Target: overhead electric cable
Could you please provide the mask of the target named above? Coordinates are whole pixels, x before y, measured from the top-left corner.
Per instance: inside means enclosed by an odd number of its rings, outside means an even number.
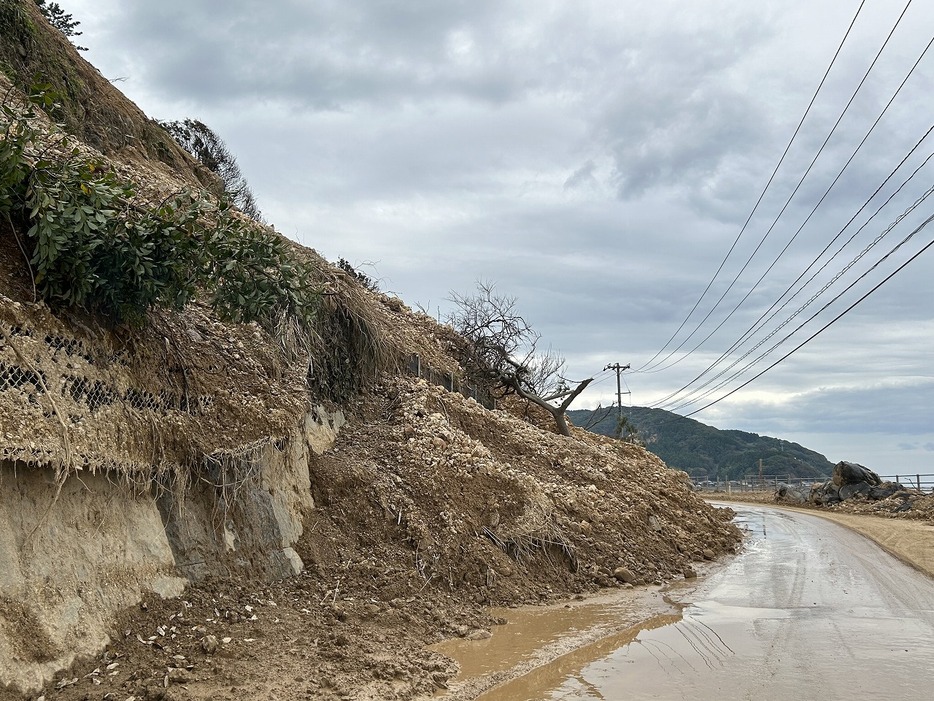
[[[696,399],[690,399],[724,375],[763,345],[804,311],[862,259],[899,224],[934,193],[934,186],[931,186],[924,194],[904,211],[854,258],[816,293],[765,337],[732,363],[706,382],[696,388],[686,396],[668,404],[680,404],[674,410],[689,406],[735,379],[757,363],[774,348],[716,386]],[[842,292],[841,295],[847,291],[916,234],[916,230],[882,258]],[[665,402],[652,404],[652,408],[662,408]],[[839,299],[839,294],[831,303]],[[819,311],[825,311],[826,306]],[[807,323],[815,317],[811,317]],[[802,327],[798,327],[795,333]]]
[[[785,290],[779,297],[737,340],[703,371],[677,390],[653,403],[651,407],[661,407],[674,397],[687,389],[715,368],[720,362],[768,323],[812,282],[881,212],[928,163],[934,157],[934,153],[930,154],[898,187],[886,200],[812,276],[780,306],[776,307],[781,301],[813,267],[864,210],[934,130],[934,123],[850,219],[807,267]],[[928,47],[934,43],[933,38]],[[699,346],[690,351],[696,351]]]
[[[763,360],[826,310],[908,242],[934,220],[934,215],[931,215],[867,270],[815,313],[765,352],[742,368],[729,378],[707,392],[702,396],[678,406],[674,410],[682,409],[695,403],[740,376]],[[912,261],[934,244],[934,239],[904,263],[836,317],[797,347],[754,377],[735,388],[719,399],[685,416],[690,416],[709,407],[746,386],[785,359],[842,317]]]
[[[934,245],[934,240],[932,240],[895,270],[838,315],[797,346],[766,368],[725,395],[694,411],[683,416],[689,417],[701,412],[725,399],[748,385],[785,360],[819,335],[871,295],[909,264]],[[934,220],[934,214],[928,218],[920,228],[922,228]]]
[[[739,310],[783,256],[829,195],[847,169],[851,164],[895,100],[934,42],[934,37],[932,37],[914,64],[861,140],[821,197],[795,232],[768,267],[727,315],[720,321],[718,325],[690,350],[683,356],[667,365],[642,372],[660,372],[668,369],[679,363],[702,347],[716,332],[720,330],[733,315]],[[724,356],[730,353],[735,347],[743,342],[752,333],[757,330],[756,325],[765,317],[817,262],[823,255],[843,233],[848,226],[852,223],[897,171],[906,160],[920,145],[934,129],[933,125],[921,139],[902,160],[871,196],[836,235],[824,248],[821,252],[769,308],[760,316],[758,320],[713,363],[711,368],[716,366]],[[767,233],[766,238],[785,209],[783,208]],[[787,207],[791,200],[790,197],[785,206]],[[802,179],[807,176],[807,171]],[[813,160],[811,166],[815,165]]]
[[[831,60],[822,78],[796,128],[763,189],[730,248],[699,298],[676,330],[659,351],[654,354],[646,363],[635,371],[638,372],[649,366],[657,357],[661,355],[687,323],[707,294],[733,252],[740,239],[743,235],[791,148],[826,81],[829,74],[834,65],[862,10],[866,0],[862,0]]]
[[[720,305],[740,278],[768,238],[798,192],[832,137],[890,41],[912,1],[908,1],[885,40],[815,155],[777,215],[753,251],[724,292],[690,334],[675,348],[652,368],[648,367],[651,361],[639,370],[649,372],[663,364],[684,346],[697,332]],[[799,233],[799,229],[760,279],[753,285],[740,302],[714,330],[694,350],[702,345],[731,317],[758,286]],[[694,351],[691,351],[662,369],[667,369],[681,362]],[[842,170],[831,185],[831,189],[842,174]],[[857,152],[865,142],[865,138],[857,148]],[[844,167],[844,171],[852,160],[852,156]],[[888,104],[883,112],[888,109]],[[875,128],[875,123],[870,131]]]

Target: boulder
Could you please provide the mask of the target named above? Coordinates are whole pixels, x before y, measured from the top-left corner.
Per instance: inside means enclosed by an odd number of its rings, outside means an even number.
[[[873,500],[880,500],[885,499],[897,493],[905,490],[904,486],[898,483],[887,481],[877,486],[871,487],[868,493],[868,497]]]
[[[846,484],[840,487],[839,494],[841,500],[846,500],[858,495],[867,495],[873,487],[867,482],[860,482],[856,483]]]
[[[819,505],[824,505],[836,503],[840,501],[839,487],[831,480],[821,483],[815,483],[812,487],[808,499],[809,502]]]
[[[850,462],[843,461],[834,466],[831,480],[823,483],[813,485],[807,501],[820,505],[832,504],[859,496],[874,500],[879,500],[887,498],[903,490],[904,486],[891,482],[882,482],[881,478],[876,473],[861,465]],[[777,491],[776,500],[780,499]]]
[[[613,576],[619,581],[629,584],[635,583],[636,579],[635,575],[626,567],[621,566],[614,569]]]
[[[775,501],[777,501],[794,504],[801,504],[807,502],[807,497],[803,491],[799,488],[792,487],[785,484],[780,484],[775,493]]]
[[[841,461],[834,466],[832,474],[831,480],[835,486],[840,487],[853,484],[865,483],[871,486],[876,486],[880,485],[882,481],[878,474],[861,465],[854,463],[845,461]]]

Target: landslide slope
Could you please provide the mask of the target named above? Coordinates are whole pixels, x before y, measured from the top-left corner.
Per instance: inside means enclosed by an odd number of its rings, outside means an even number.
[[[88,395],[62,388],[58,404],[73,402],[76,427],[58,426],[58,408],[42,404],[54,388],[4,381],[0,399],[23,410],[4,413],[4,431],[34,409],[56,441],[65,428],[61,450],[41,446],[46,433],[34,430],[28,465],[6,444],[11,480],[30,471],[48,471],[80,490],[87,465],[114,482],[133,484],[127,500],[165,483],[166,474],[185,469],[176,489],[198,484],[209,457],[262,443],[277,447],[287,429],[325,405],[337,440],[316,448],[307,465],[313,507],[301,513],[302,533],[295,546],[306,567],[301,575],[272,584],[246,566],[219,569],[189,587],[181,599],[163,600],[154,595],[114,620],[104,649],[61,672],[44,690],[46,699],[123,698],[343,698],[380,699],[428,697],[454,674],[451,662],[422,649],[426,641],[472,633],[493,623],[484,605],[542,602],[607,587],[638,586],[682,577],[694,562],[734,551],[741,538],[725,513],[696,498],[684,473],[670,469],[646,450],[574,429],[571,437],[559,436],[542,417],[504,400],[496,411],[408,371],[417,355],[418,375],[462,387],[468,379],[457,358],[463,339],[397,300],[366,289],[311,251],[291,244],[296,255],[314,263],[324,293],[306,358],[285,351],[277,337],[254,324],[227,323],[198,301],[181,312],[153,311],[144,329],[114,327],[81,310],[51,308],[33,301],[29,275],[13,230],[6,223],[0,229],[0,301],[12,316],[5,334],[12,364],[14,347],[26,347],[20,318],[36,327],[28,339],[37,347],[62,340],[48,362],[95,372],[93,360],[107,355],[120,383],[143,383],[150,405],[126,410],[86,406]],[[30,72],[50,70],[64,86],[66,121],[89,153],[138,183],[152,202],[209,179],[125,98],[45,25],[31,2],[2,2],[4,79],[21,86]],[[24,662],[38,654],[35,625],[25,609],[0,588],[0,636],[15,641]],[[114,460],[105,441],[92,441],[96,421],[131,458]],[[194,391],[206,398],[196,414],[165,398]],[[29,557],[56,560],[48,538],[44,550]],[[11,687],[0,698],[23,697]],[[83,469],[72,461],[83,450]],[[118,135],[137,135],[131,144]]]

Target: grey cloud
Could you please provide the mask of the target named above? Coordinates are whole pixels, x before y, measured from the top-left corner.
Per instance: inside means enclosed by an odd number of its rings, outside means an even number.
[[[124,4],[117,31],[136,41],[138,53],[146,56],[147,79],[165,95],[177,98],[181,93],[200,103],[236,102],[248,97],[277,101],[314,110],[344,110],[356,104],[401,103],[449,94],[494,103],[506,102],[542,84],[542,76],[531,69],[535,60],[510,32],[511,23],[501,18],[504,8],[498,2],[375,2],[279,3],[274,10],[259,0],[241,0],[230,3],[192,3]]]
[[[564,189],[569,190],[577,189],[586,184],[597,182],[594,176],[596,165],[593,160],[589,160],[568,176],[563,185]]]

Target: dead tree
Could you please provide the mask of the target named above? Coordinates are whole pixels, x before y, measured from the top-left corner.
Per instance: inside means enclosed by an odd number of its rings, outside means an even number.
[[[562,374],[565,359],[551,350],[538,354],[537,347],[540,337],[516,310],[516,298],[497,294],[493,284],[480,282],[475,294],[467,295],[452,293],[450,299],[457,309],[447,316],[447,322],[468,341],[464,360],[468,373],[498,388],[506,394],[514,394],[548,412],[554,419],[558,432],[566,436],[571,436],[565,412],[577,396],[591,383],[593,378],[571,384]]]

